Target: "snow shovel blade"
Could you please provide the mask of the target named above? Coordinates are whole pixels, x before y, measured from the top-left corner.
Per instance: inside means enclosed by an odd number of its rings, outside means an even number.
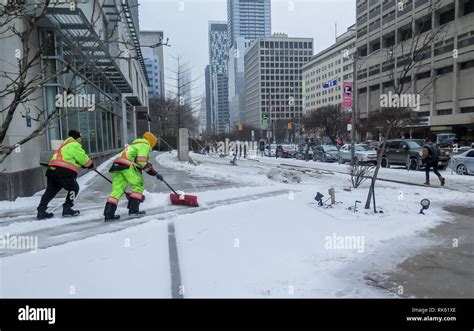
[[[180,196],[176,194],[172,193],[171,192],[170,197],[171,203],[174,205],[182,205],[194,207],[199,207],[197,196],[189,195],[184,195],[183,199],[180,199]]]

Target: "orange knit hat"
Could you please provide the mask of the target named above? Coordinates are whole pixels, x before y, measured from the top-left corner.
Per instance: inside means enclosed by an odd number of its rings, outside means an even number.
[[[145,132],[143,136],[143,138],[147,140],[150,144],[152,148],[155,146],[158,140],[158,139],[153,133],[149,132]]]

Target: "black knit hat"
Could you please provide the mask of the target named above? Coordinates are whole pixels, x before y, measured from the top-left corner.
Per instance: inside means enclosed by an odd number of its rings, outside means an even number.
[[[79,132],[75,130],[70,130],[68,134],[68,137],[73,137],[71,138],[77,139],[81,137],[81,136],[80,132]]]

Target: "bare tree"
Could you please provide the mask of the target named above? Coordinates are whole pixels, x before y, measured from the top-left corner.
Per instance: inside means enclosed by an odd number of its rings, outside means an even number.
[[[351,176],[351,181],[353,188],[357,188],[364,182],[371,177],[373,170],[374,167],[372,165],[362,164],[358,162],[356,162],[348,166],[348,170]]]
[[[303,118],[303,123],[306,129],[320,129],[333,143],[337,143],[337,138],[339,134],[346,131],[346,126],[348,122],[349,116],[347,112],[342,109],[341,105],[329,105],[315,110]]]
[[[170,89],[167,90],[168,95],[167,99],[175,104],[174,116],[171,117],[172,122],[170,122],[171,127],[174,128],[174,135],[178,135],[179,128],[186,128],[193,134],[198,134],[199,122],[198,116],[200,109],[200,104],[202,97],[192,98],[192,92],[197,89],[201,89],[201,86],[192,86],[202,77],[198,77],[194,79],[186,79],[186,76],[190,76],[191,69],[187,63],[183,61],[182,57],[180,55],[173,57],[176,61],[176,70],[168,68],[168,70],[174,75],[170,76],[167,76],[167,79],[173,81],[174,84],[165,83]]]

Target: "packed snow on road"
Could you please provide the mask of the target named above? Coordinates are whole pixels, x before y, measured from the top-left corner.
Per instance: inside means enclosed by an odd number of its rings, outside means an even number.
[[[142,208],[148,212],[145,217],[128,221],[105,223],[97,220],[102,217],[103,200],[80,205],[81,215],[73,219],[54,218],[46,221],[34,221],[21,211],[32,210],[38,203],[39,195],[10,202],[1,202],[0,243],[2,277],[0,297],[83,298],[101,297],[188,298],[246,297],[323,298],[346,297],[397,297],[396,290],[378,287],[368,280],[392,270],[401,262],[422,249],[439,243],[437,238],[426,233],[443,222],[452,222],[454,217],[442,208],[448,205],[468,205],[474,203],[474,178],[446,174],[446,188],[412,186],[389,181],[378,181],[376,188],[376,212],[364,208],[369,186],[369,180],[356,189],[352,188],[346,165],[263,158],[237,161],[237,166],[231,165],[230,159],[191,154],[198,165],[178,162],[176,152],[157,155],[158,170],[173,169],[187,174],[192,181],[198,179],[212,183],[234,183],[230,186],[215,184],[198,192],[190,190],[184,193],[199,195],[200,208],[171,206],[168,191],[145,192],[146,198]],[[424,173],[395,169],[381,169],[380,178],[422,184]],[[17,252],[5,246],[22,237],[37,236],[39,246]],[[100,180],[92,173],[80,178],[81,190],[86,192],[88,185]],[[421,199],[430,199],[430,209],[420,215]],[[331,204],[329,188],[335,190],[335,204]],[[318,192],[322,194],[322,207],[314,200]],[[98,168],[104,170],[111,164],[107,163]],[[118,211],[125,210],[122,202]]]

